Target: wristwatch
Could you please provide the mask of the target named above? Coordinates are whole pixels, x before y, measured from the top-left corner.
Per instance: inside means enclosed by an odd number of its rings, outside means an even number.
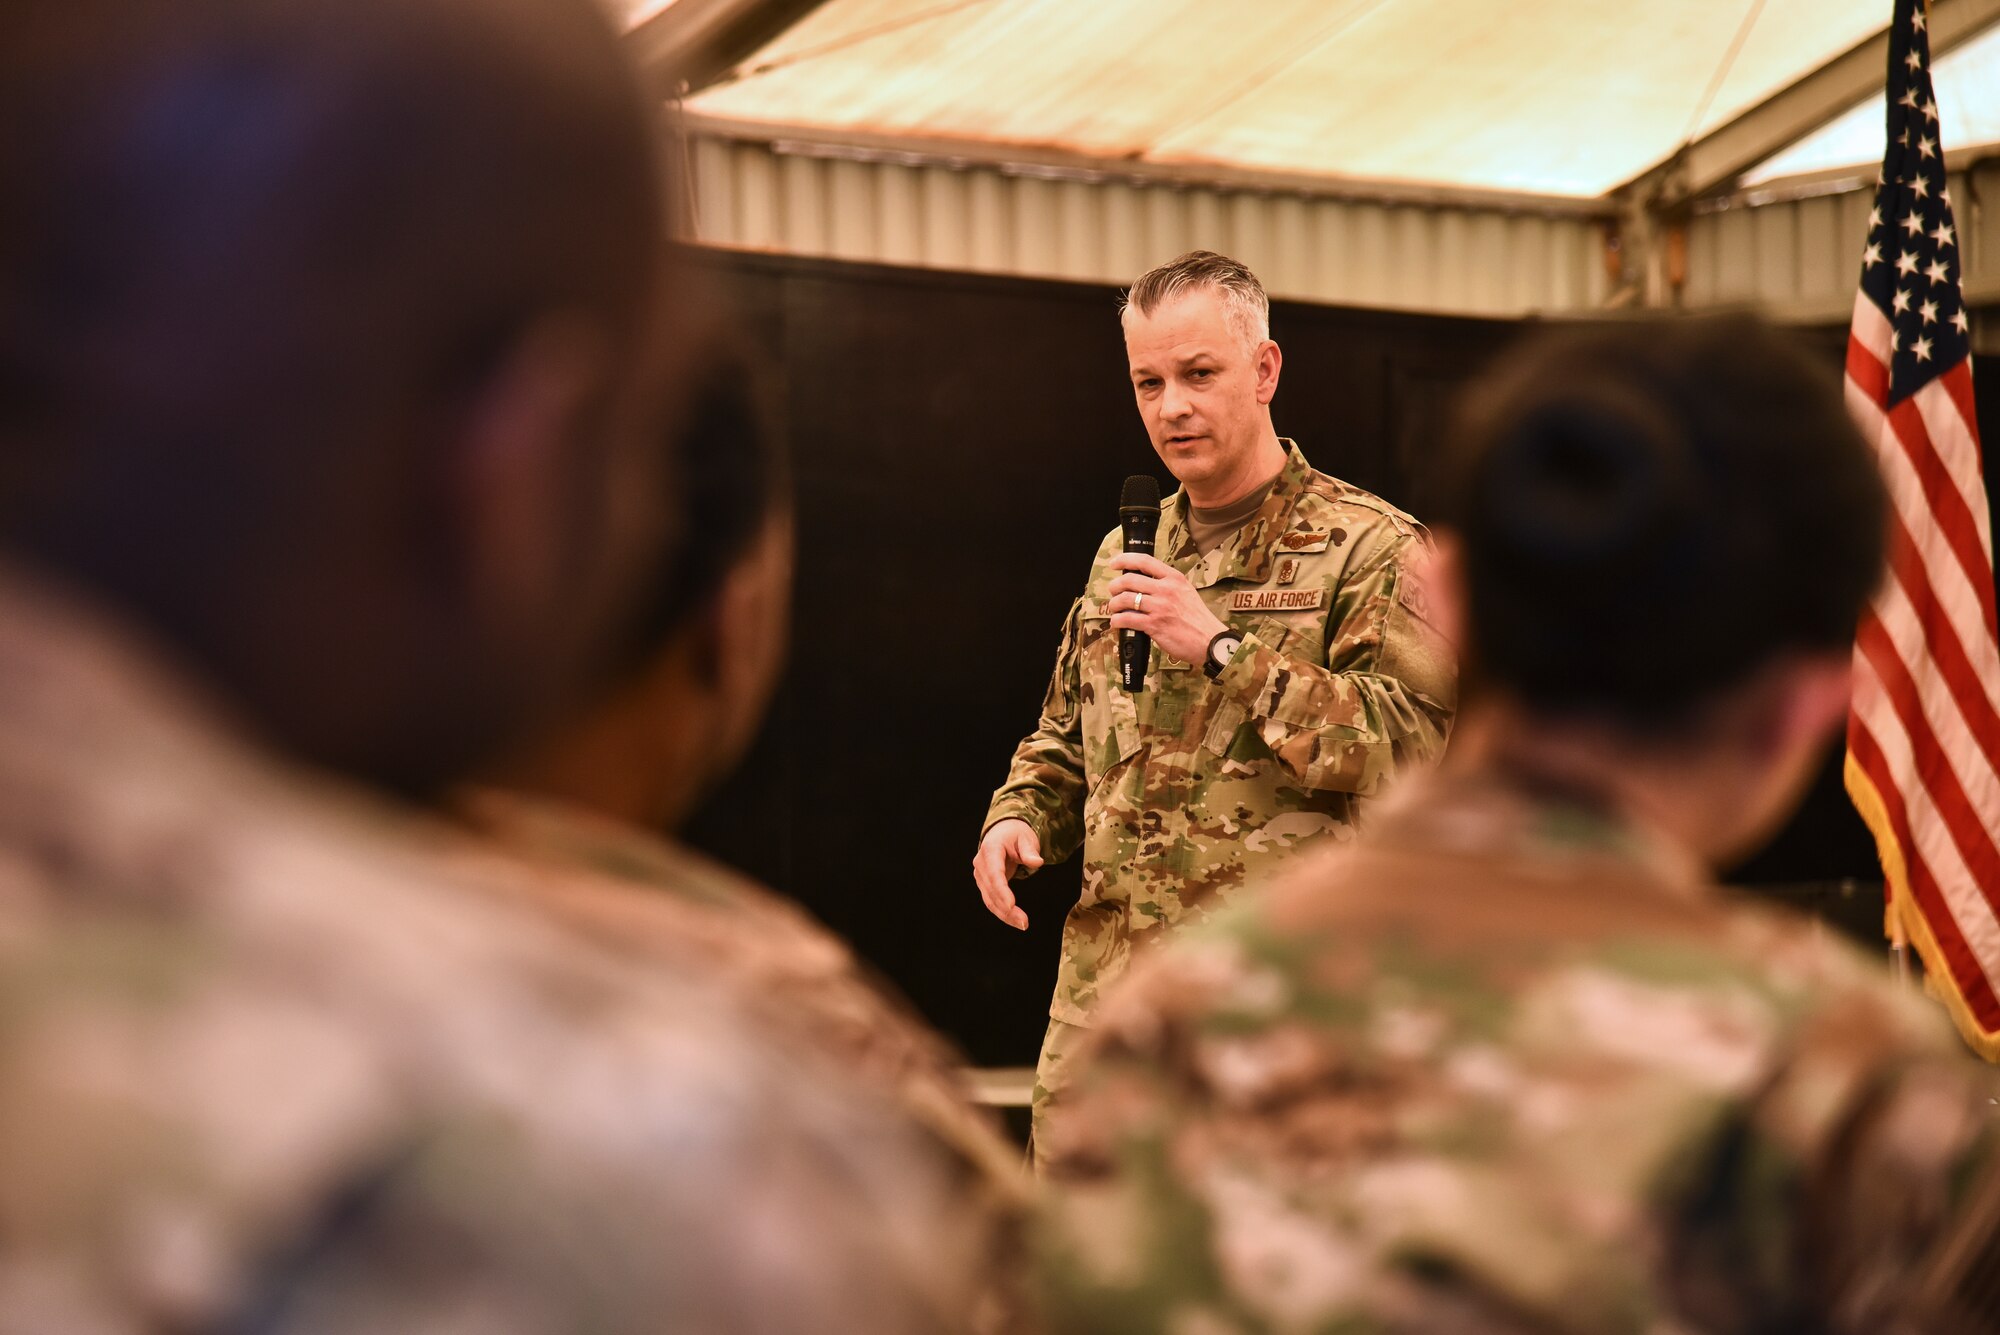
[[[1243,635],[1232,629],[1226,628],[1214,635],[1208,644],[1204,664],[1204,672],[1211,679],[1218,678],[1241,646]]]

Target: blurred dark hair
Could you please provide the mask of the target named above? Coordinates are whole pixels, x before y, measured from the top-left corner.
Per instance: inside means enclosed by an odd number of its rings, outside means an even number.
[[[642,671],[665,640],[708,604],[774,518],[789,512],[792,500],[789,465],[775,418],[767,369],[733,338],[713,338],[695,370],[688,418],[677,428],[670,452],[681,512],[678,539],[666,552],[640,621],[622,659],[627,672]]]
[[[159,523],[163,510],[190,541],[270,511],[322,457],[353,460],[356,441],[380,438],[393,413],[441,403],[483,373],[532,318],[552,309],[585,312],[615,339],[640,326],[666,225],[659,157],[642,94],[602,12],[581,0],[287,0],[70,0],[0,8],[0,344],[0,459],[12,474],[0,518],[16,541],[54,510],[76,511],[139,493],[119,520]]]
[[[1782,653],[1838,651],[1851,641],[1859,613],[1882,577],[1887,502],[1874,458],[1846,414],[1837,382],[1780,333],[1749,317],[1642,321],[1541,336],[1509,355],[1467,395],[1435,518],[1462,540],[1469,643],[1464,647],[1469,686],[1497,686],[1548,715],[1593,715],[1648,732],[1669,729]]]
[[[630,570],[610,570],[610,470],[651,460],[636,444],[672,399],[673,366],[651,355],[677,294],[664,246],[668,199],[654,106],[602,6],[594,0],[67,0],[0,6],[0,548],[136,623],[231,706],[246,727],[297,758],[421,793],[589,687],[621,630]],[[558,329],[596,370],[559,428],[568,443],[548,508],[563,517],[549,559],[579,582],[569,607],[545,609],[543,634],[496,626],[481,602],[461,442],[526,337]],[[665,527],[633,510],[633,562]],[[531,640],[530,652],[500,652],[495,636]]]

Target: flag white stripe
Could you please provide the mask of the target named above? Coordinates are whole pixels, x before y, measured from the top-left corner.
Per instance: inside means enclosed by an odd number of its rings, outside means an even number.
[[[1911,398],[1922,419],[1933,452],[1940,458],[1973,519],[1988,566],[1992,565],[1993,553],[1989,508],[1980,469],[1979,451],[1954,399],[1941,381],[1932,380]]]
[[[1880,747],[1889,772],[1895,777],[1898,792],[1881,794],[1885,801],[1894,802],[1899,794],[1914,847],[1901,850],[1905,858],[1921,858],[1965,941],[1992,986],[1998,991],[1992,963],[2000,958],[2000,923],[1984,898],[1925,787],[1920,783],[1910,743],[1871,666],[1858,658],[1855,675],[1853,708]]]
[[[2000,780],[1971,732],[1971,726],[1931,658],[1926,639],[1915,609],[1898,582],[1889,580],[1875,608],[1878,618],[1914,684],[1920,708],[1933,740],[1958,781],[1987,835],[2000,830]]]
[[[1850,332],[1886,369],[1891,360],[1891,337],[1893,328],[1887,316],[1864,291],[1860,289],[1857,294]]]
[[[1971,514],[1989,565],[1993,562],[1990,513],[1981,468],[1979,450],[1955,400],[1940,382],[1933,380],[1918,391],[1912,399],[1922,419],[1933,452],[1939,457]],[[1865,292],[1858,292],[1851,333],[1882,366],[1885,381],[1889,373],[1891,323]],[[1886,420],[1886,413],[1850,381],[1852,393],[1859,393],[1875,410],[1872,416]],[[1891,437],[1885,442],[1900,451],[1902,446]]]
[[[2000,650],[1987,630],[1982,602],[1929,507],[1918,478],[1886,418],[1869,396],[1849,379],[1848,403],[1864,432],[1875,441],[1884,479],[1895,509],[1914,544],[1928,584],[1957,635],[1984,690],[1988,706],[2000,714]]]

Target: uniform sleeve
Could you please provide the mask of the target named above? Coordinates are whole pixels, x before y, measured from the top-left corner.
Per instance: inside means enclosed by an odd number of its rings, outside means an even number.
[[[1203,1020],[1201,995],[1211,979],[1186,970],[1180,950],[1155,951],[1122,979],[1070,1060],[1077,1066],[1036,1130],[1035,1156],[1043,1188],[1032,1233],[1034,1282],[1051,1335],[1161,1335],[1181,1331],[1266,1329],[1216,1321],[1215,1314],[1244,1308],[1217,1254],[1219,1223],[1210,1204],[1190,1181],[1187,1163],[1175,1164],[1173,1145],[1203,1123],[1209,1110],[1200,1097],[1198,1076],[1180,1064],[1196,1049]]]
[[[1829,1009],[1800,1036],[1788,1061],[1716,1143],[1696,1190],[1687,1196],[1675,1247],[1674,1286],[1683,1310],[1706,1329],[1811,1328],[1846,1335],[1920,1331],[1935,1334],[2000,1330],[2000,1286],[1993,1277],[2000,1254],[2000,1156],[1995,1153],[2000,1074],[1959,1051],[1911,1041],[1911,1027],[1885,1023],[1889,1007],[1854,1005]]]
[[[982,826],[982,833],[1000,820],[1016,818],[1026,821],[1036,832],[1042,857],[1050,864],[1067,859],[1080,846],[1085,789],[1078,657],[1081,599],[1073,603],[1065,623],[1056,664],[1047,690],[1038,726],[1017,746],[1006,779],[994,795]]]
[[[1371,794],[1396,770],[1433,761],[1442,753],[1456,696],[1456,662],[1450,647],[1426,619],[1422,590],[1412,566],[1427,549],[1424,539],[1385,523],[1357,541],[1356,553],[1334,599],[1327,623],[1325,662],[1302,661],[1250,634],[1217,681],[1222,690],[1245,710],[1283,769],[1303,788]]]

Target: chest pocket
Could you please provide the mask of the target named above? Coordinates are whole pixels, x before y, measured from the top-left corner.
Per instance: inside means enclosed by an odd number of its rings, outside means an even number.
[[[1325,607],[1291,614],[1220,613],[1233,630],[1256,637],[1259,642],[1287,658],[1319,666],[1325,666]],[[1203,748],[1219,756],[1246,763],[1270,758],[1270,751],[1255,728],[1249,726],[1249,712],[1241,702],[1216,694],[1215,710],[1203,734]]]
[[[1110,625],[1110,615],[1103,604],[1086,601],[1078,616],[1078,674],[1081,702],[1081,724],[1086,777],[1093,785],[1114,766],[1139,749],[1139,729],[1135,701],[1120,685],[1119,635]]]

